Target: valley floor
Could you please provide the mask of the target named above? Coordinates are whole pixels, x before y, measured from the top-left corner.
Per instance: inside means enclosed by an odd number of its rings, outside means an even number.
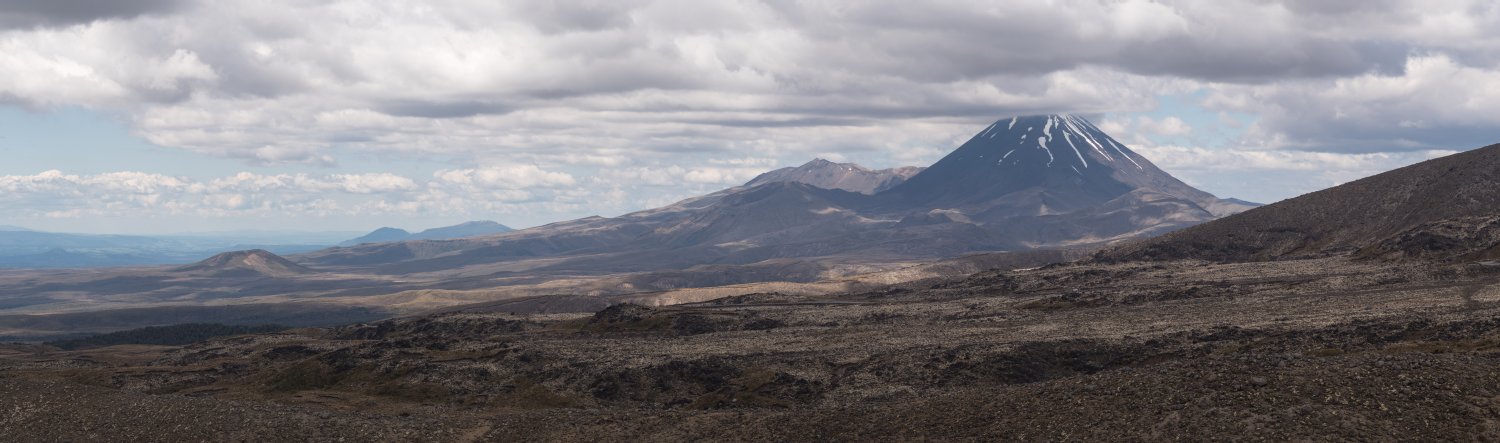
[[[1294,439],[1421,440],[1500,439],[1500,318],[1500,266],[1481,264],[1386,263],[1330,259],[1220,265],[1198,262],[1054,265],[1038,269],[988,272],[937,286],[906,284],[870,292],[810,296],[755,294],[660,309],[621,304],[593,314],[528,316],[461,312],[349,326],[227,338],[181,347],[118,346],[70,352],[33,344],[0,347],[0,432],[20,440],[375,440],[379,441],[818,440],[1289,440]]]

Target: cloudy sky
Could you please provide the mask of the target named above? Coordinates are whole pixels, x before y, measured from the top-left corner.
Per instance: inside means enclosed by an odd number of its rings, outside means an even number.
[[[878,167],[930,164],[995,119],[1033,113],[1082,113],[1175,175],[1216,195],[1271,202],[1440,155],[1500,142],[1500,9],[1493,2],[1424,0],[1226,1],[651,1],[386,1],[2,0],[0,15],[0,223],[59,231],[145,233],[250,229],[362,230],[384,225],[418,229],[478,218],[524,227],[588,215],[617,215],[745,182],[759,172],[820,157]]]

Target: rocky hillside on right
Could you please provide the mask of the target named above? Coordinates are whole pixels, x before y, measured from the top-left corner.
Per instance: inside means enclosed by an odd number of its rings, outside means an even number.
[[[1122,245],[1099,253],[1095,259],[1107,262],[1194,259],[1221,262],[1270,261],[1351,254],[1355,259],[1481,261],[1500,257],[1500,164],[1500,143],[1424,162],[1272,204],[1154,238]]]

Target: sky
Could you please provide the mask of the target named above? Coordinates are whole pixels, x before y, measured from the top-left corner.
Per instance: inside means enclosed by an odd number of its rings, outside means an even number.
[[[1182,180],[1220,196],[1270,203],[1435,157],[1500,142],[1500,6],[1488,1],[1399,0],[1055,1],[633,0],[557,1],[0,0],[0,223],[53,231],[138,234],[244,230],[365,230],[387,225],[414,230],[485,218],[521,228],[591,215],[613,216],[740,184],[765,171],[822,158],[879,168],[932,163],[998,118],[1041,113],[1079,113]]]

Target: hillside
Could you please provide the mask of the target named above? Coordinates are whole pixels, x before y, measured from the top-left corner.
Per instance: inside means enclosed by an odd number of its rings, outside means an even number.
[[[1264,261],[1347,253],[1364,250],[1364,256],[1454,258],[1495,248],[1495,239],[1487,234],[1488,217],[1500,215],[1500,144],[1434,159],[1262,207],[1149,240],[1123,246],[1099,255],[1102,260],[1157,260],[1190,258],[1217,261]],[[1442,249],[1436,253],[1426,253],[1430,249]]]

